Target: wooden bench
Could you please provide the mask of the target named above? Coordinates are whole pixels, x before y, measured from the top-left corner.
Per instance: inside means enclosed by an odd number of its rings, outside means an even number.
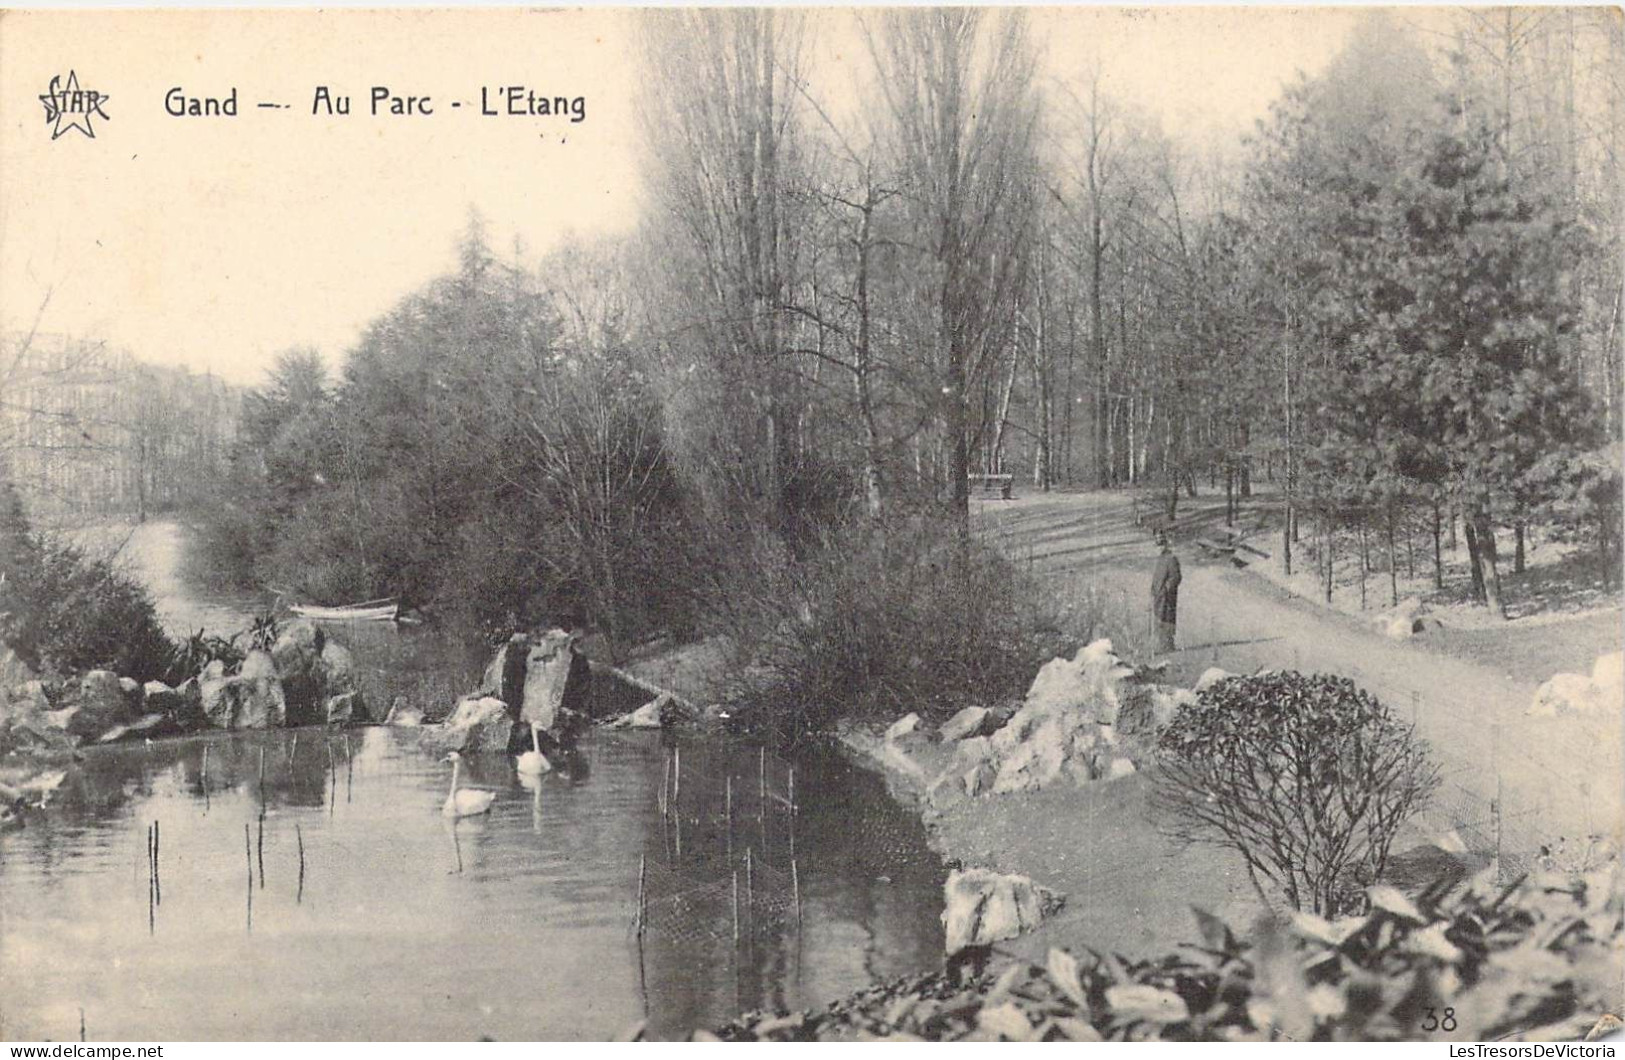
[[[1010,474],[992,474],[972,473],[967,476],[969,482],[980,484],[984,493],[989,494],[997,491],[1003,499],[1008,500],[1012,499],[1013,480],[1014,476]]]

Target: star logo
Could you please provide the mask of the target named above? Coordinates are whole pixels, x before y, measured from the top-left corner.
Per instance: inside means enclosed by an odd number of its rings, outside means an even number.
[[[65,86],[60,75],[52,77],[47,92],[38,97],[44,106],[46,123],[52,126],[51,132],[52,140],[56,140],[70,130],[77,129],[87,137],[94,138],[95,134],[91,121],[94,115],[110,121],[103,107],[109,96],[94,90],[80,88],[75,71],[70,70]]]

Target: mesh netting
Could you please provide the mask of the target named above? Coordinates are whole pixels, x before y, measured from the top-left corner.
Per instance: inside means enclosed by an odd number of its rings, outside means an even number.
[[[733,942],[766,931],[781,931],[797,923],[799,868],[796,861],[795,771],[792,765],[762,751],[749,761],[730,748],[720,752],[686,745],[668,752],[657,800],[662,822],[662,855],[644,866],[643,903],[637,923],[646,937],[682,943]]]

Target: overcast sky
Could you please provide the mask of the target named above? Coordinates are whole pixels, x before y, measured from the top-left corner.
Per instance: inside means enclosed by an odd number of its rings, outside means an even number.
[[[638,215],[635,11],[524,12],[151,12],[6,13],[0,41],[0,320],[6,332],[28,326],[49,290],[44,329],[105,338],[147,360],[206,369],[238,383],[255,383],[279,349],[314,344],[336,363],[366,323],[425,280],[448,269],[471,204],[486,216],[493,245],[507,253],[519,237],[532,260],[573,230],[584,236],[630,229]],[[1333,55],[1360,12],[1349,9],[1048,10],[1037,14],[1048,76],[1067,77],[1095,55],[1104,63],[1107,90],[1156,116],[1180,141],[1233,143],[1300,69],[1314,74]],[[848,14],[820,14],[815,92],[850,105],[855,66],[868,63]],[[586,120],[480,115],[481,89],[511,85],[587,98]],[[70,128],[53,141],[41,94],[72,70],[81,88],[104,93],[106,119],[91,114],[94,140]],[[236,118],[169,116],[164,97],[175,86],[194,96],[237,94]],[[372,86],[432,98],[430,117],[370,115]],[[352,97],[350,117],[311,116],[316,86]]]

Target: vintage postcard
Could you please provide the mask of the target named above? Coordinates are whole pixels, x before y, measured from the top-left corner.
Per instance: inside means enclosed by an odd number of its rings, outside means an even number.
[[[1593,1041],[1565,1055],[1610,1057],[1625,1002],[1621,457],[1625,26],[1619,7],[696,7],[692,8],[0,11],[0,1037],[10,1042],[753,1040]]]

